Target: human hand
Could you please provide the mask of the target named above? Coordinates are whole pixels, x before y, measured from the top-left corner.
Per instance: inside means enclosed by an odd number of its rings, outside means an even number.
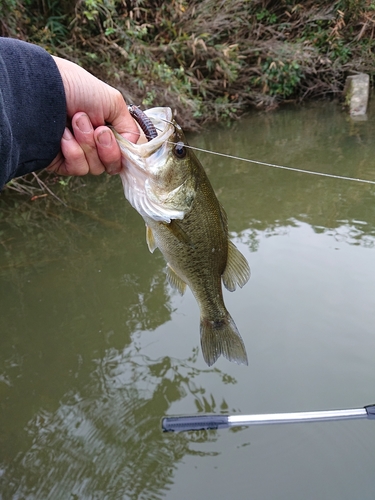
[[[65,91],[68,117],[71,121],[71,130],[66,127],[61,142],[61,150],[57,156],[47,168],[50,171],[63,175],[84,175],[88,173],[98,175],[105,171],[111,174],[117,174],[121,168],[121,155],[119,147],[113,133],[105,124],[109,123],[121,134],[131,142],[136,142],[139,137],[139,129],[131,116],[120,92],[95,77],[79,66],[69,61],[53,56],[61,75]]]

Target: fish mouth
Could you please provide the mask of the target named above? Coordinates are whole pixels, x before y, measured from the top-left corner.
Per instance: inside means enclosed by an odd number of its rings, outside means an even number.
[[[134,159],[138,157],[138,160],[142,158],[146,159],[158,151],[163,144],[168,145],[170,140],[176,129],[180,127],[173,122],[173,117],[171,108],[167,107],[154,107],[143,112],[151,121],[158,135],[150,140],[145,135],[141,127],[141,136],[137,143],[132,143],[114,131],[113,131],[123,154],[126,157],[134,156]],[[137,124],[141,126],[136,119]]]
[[[151,218],[157,221],[169,223],[173,219],[182,219],[185,215],[185,208],[174,207],[168,200],[169,193],[161,193],[159,181],[163,174],[171,150],[176,138],[183,130],[173,121],[172,110],[168,107],[155,107],[144,112],[156,130],[157,136],[148,141],[144,134],[136,144],[129,141],[113,130],[115,136],[121,150],[122,158],[122,168],[119,174],[123,184],[125,197],[144,219]]]

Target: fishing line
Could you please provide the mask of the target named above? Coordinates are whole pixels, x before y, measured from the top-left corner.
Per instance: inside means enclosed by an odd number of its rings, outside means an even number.
[[[269,167],[301,173],[340,180],[350,181],[375,185],[375,180],[371,180],[351,177],[319,172],[292,167],[275,164],[241,157],[209,150],[204,149],[189,145],[185,143],[184,147],[197,151],[226,158],[238,161],[246,162]],[[177,143],[172,141],[165,141],[170,144],[177,145]]]
[[[375,180],[370,180],[357,178],[319,172],[312,171],[291,167],[254,160],[240,157],[223,153],[208,150],[184,144],[185,147],[198,151],[231,159],[238,161],[241,161],[279,169],[287,170],[295,172],[302,173],[319,176],[331,178],[342,180],[346,180],[370,184],[375,184]],[[176,144],[176,143],[168,141],[172,144]]]

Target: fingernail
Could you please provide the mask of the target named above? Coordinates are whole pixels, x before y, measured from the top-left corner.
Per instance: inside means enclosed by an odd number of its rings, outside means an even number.
[[[98,135],[98,141],[100,144],[101,145],[105,147],[109,147],[111,145],[112,141],[112,134],[107,130],[105,130]]]
[[[121,170],[122,169],[115,165],[110,165],[112,166],[108,166],[107,169],[106,168],[108,174],[113,175],[118,174]]]
[[[87,133],[92,131],[93,129],[92,125],[87,115],[85,114],[83,114],[77,119],[76,124],[80,131],[84,133]]]
[[[65,128],[62,138],[65,140],[69,140],[73,139],[73,136],[71,132],[68,128]]]

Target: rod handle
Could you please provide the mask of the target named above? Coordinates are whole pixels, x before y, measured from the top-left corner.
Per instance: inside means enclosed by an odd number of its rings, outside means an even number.
[[[165,432],[175,431],[178,432],[184,431],[203,430],[225,428],[229,427],[227,415],[202,415],[200,416],[172,417],[164,417],[162,420],[162,430]]]

